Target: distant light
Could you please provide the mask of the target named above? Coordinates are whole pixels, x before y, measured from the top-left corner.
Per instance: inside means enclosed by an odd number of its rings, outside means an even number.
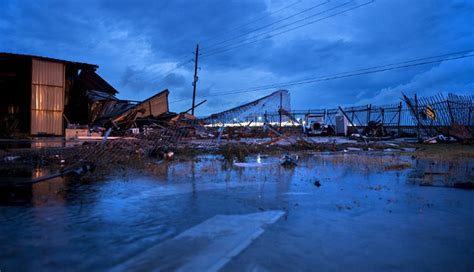
[[[236,119],[235,117],[233,120],[234,122],[238,120]]]
[[[260,115],[258,118],[259,121],[263,119],[262,118]]]

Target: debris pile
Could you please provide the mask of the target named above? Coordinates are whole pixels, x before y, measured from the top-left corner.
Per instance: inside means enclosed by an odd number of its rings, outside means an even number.
[[[442,95],[427,97],[417,97],[416,93],[412,99],[403,94],[403,98],[412,116],[417,128],[417,134],[419,139],[426,143],[453,142],[458,141],[464,143],[472,143],[473,138],[470,129],[472,129],[474,119],[472,118],[474,105],[473,96],[461,96],[450,94],[446,98]]]
[[[166,90],[142,102],[125,104],[111,95],[105,95],[98,92],[90,92],[88,98],[93,102],[91,106],[93,129],[72,124],[67,126],[77,134],[86,133],[85,142],[78,146],[19,151],[11,151],[0,157],[2,161],[10,166],[25,163],[31,167],[46,167],[63,174],[68,172],[81,173],[83,168],[88,170],[148,164],[161,160],[172,160],[176,152],[192,153],[193,151],[206,152],[214,151],[223,156],[225,160],[235,163],[243,163],[248,155],[263,151],[267,152],[272,150],[281,155],[280,164],[286,167],[297,166],[298,156],[289,154],[298,150],[321,151],[339,151],[353,153],[364,151],[381,150],[385,152],[402,151],[411,151],[404,146],[389,142],[377,141],[390,139],[395,136],[393,129],[388,128],[386,124],[392,124],[393,120],[385,121],[387,114],[386,108],[378,107],[339,109],[342,128],[332,124],[330,114],[336,114],[332,111],[325,111],[325,115],[316,115],[306,114],[306,119],[302,121],[289,111],[289,91],[282,90],[250,103],[201,119],[186,112],[177,114],[168,111],[167,101],[168,91]],[[467,115],[456,103],[465,106],[473,101],[453,96],[444,102],[441,97],[413,99],[403,96],[419,129],[418,134],[424,143],[457,142],[472,143],[470,111]],[[329,133],[329,129],[332,133],[342,131],[356,140],[346,140],[342,143],[337,140],[318,142],[318,138],[306,137],[309,135]],[[278,108],[279,122],[271,122],[271,116],[267,113],[257,116],[258,126],[254,120],[242,121],[250,114],[257,114],[261,109]],[[410,164],[400,163],[384,166],[384,171],[406,169]],[[401,113],[399,105],[398,112],[392,111],[391,119],[400,119]],[[280,125],[282,121],[299,125],[286,127]],[[360,120],[362,115],[366,115],[364,121]],[[96,133],[93,140],[92,133]]]
[[[285,167],[292,167],[297,166],[298,156],[299,155],[295,155],[285,154],[280,159],[280,164]]]

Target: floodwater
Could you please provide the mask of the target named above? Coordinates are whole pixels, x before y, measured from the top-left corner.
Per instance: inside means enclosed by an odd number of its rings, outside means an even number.
[[[442,187],[418,186],[427,173],[445,171],[447,177],[472,179],[472,162],[458,166],[434,164],[396,155],[376,155],[364,160],[358,159],[358,155],[306,154],[301,157],[296,168],[282,168],[275,157],[260,157],[261,165],[253,165],[257,158],[248,158],[249,163],[237,167],[211,156],[202,157],[189,161],[173,161],[159,164],[153,175],[133,171],[99,180],[80,181],[72,178],[58,178],[34,185],[20,202],[4,201],[0,206],[0,271],[44,270],[49,271],[80,270],[95,271],[104,269],[118,271],[130,270],[155,271],[181,270],[186,271],[219,270],[230,271],[472,271],[474,264],[474,191]],[[387,171],[378,161],[386,159],[411,163],[412,167]]]

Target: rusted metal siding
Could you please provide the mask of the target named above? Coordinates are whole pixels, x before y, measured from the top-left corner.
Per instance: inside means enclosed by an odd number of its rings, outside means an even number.
[[[32,61],[32,81],[31,104],[31,134],[34,135],[43,134],[58,135],[58,136],[63,134],[63,114],[64,108],[65,84],[65,68],[64,64],[34,59]]]

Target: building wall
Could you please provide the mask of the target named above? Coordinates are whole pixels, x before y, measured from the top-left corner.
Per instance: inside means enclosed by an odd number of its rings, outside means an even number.
[[[45,134],[58,136],[63,135],[63,116],[64,108],[65,86],[65,65],[61,63],[32,59],[31,110],[31,135]]]
[[[12,136],[18,134],[29,135],[30,131],[31,105],[31,59],[23,60],[24,59],[16,60],[3,57],[0,56],[0,135],[8,135]]]

